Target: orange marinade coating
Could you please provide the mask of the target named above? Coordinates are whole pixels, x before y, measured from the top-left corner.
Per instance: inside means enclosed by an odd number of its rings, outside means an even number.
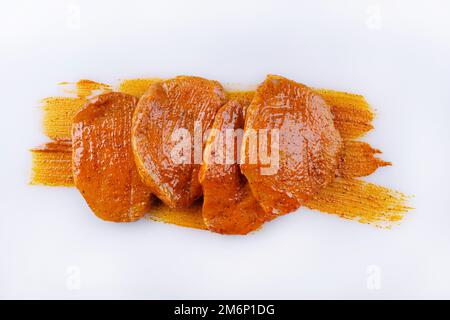
[[[226,101],[225,91],[219,82],[191,76],[180,76],[172,79],[152,84],[140,100],[133,118],[132,139],[132,145],[138,170],[146,185],[167,205],[173,208],[181,208],[190,206],[198,198],[203,194],[198,178],[198,172],[201,166],[203,142],[202,136],[212,125],[216,112]],[[200,141],[193,141],[200,134]],[[186,139],[186,134],[190,135],[190,139]],[[196,134],[194,130],[197,124]]]
[[[334,179],[342,146],[342,140],[339,133],[335,127],[330,109],[321,96],[306,86],[279,76],[269,75],[263,83],[257,88],[254,98],[247,111],[243,147],[245,155],[245,160],[241,165],[241,170],[248,180],[253,194],[266,212],[276,214],[285,214],[295,210],[305,203],[308,199],[330,183]],[[258,162],[251,164],[248,143],[252,129],[259,133],[263,129],[278,129],[279,143],[279,160],[276,172],[267,174],[262,169],[266,166],[261,161],[261,150],[258,151]],[[277,149],[270,152],[278,152]]]
[[[134,221],[140,218],[150,209],[151,195],[149,188],[143,184],[137,171],[131,147],[131,120],[138,101],[135,97],[121,93],[107,93],[98,96],[96,100],[86,106],[75,115],[72,128],[72,154],[74,183],[81,193],[94,213],[103,220],[118,222],[125,222]]]
[[[216,115],[212,131],[206,143],[204,151],[204,162],[201,168],[199,178],[203,188],[203,202],[202,215],[205,223],[209,230],[224,234],[246,234],[257,229],[265,222],[271,219],[271,215],[265,213],[256,201],[252,194],[245,177],[241,174],[238,161],[239,157],[238,152],[240,146],[242,135],[244,124],[244,107],[237,100],[231,100],[219,110]]]

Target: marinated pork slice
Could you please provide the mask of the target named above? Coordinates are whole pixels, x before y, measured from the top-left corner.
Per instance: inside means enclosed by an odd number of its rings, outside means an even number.
[[[310,197],[329,184],[334,178],[338,163],[342,142],[339,132],[335,128],[332,114],[329,107],[320,96],[306,86],[279,76],[269,75],[266,79],[258,88],[246,114],[244,141],[242,151],[246,158],[242,160],[241,169],[248,180],[253,194],[266,212],[276,214],[285,214],[298,208],[306,202]],[[251,135],[258,135],[258,147],[250,145]],[[261,140],[261,134],[271,136],[265,140]],[[261,141],[266,142],[267,148],[261,148]]]
[[[252,194],[245,177],[241,174],[239,166],[239,152],[241,144],[244,124],[244,109],[241,103],[235,100],[231,100],[219,110],[216,115],[213,127],[204,149],[204,162],[201,168],[199,178],[203,188],[203,204],[202,213],[205,224],[212,231],[224,234],[246,234],[257,229],[266,221],[270,220],[272,216],[263,211]]]
[[[203,194],[198,178],[198,172],[202,162],[203,136],[211,126],[216,112],[226,101],[226,96],[223,88],[220,83],[197,77],[180,76],[175,78],[151,85],[147,91],[140,100],[133,118],[132,139],[132,146],[139,172],[145,183],[164,203],[173,208],[188,207]]]
[[[81,193],[94,213],[103,220],[118,222],[127,222],[136,220],[143,216],[150,208],[151,195],[150,190],[141,180],[138,173],[131,148],[131,120],[138,101],[135,97],[120,93],[107,93],[101,95],[93,102],[89,104],[77,113],[74,117],[72,131],[73,165],[74,183]]]

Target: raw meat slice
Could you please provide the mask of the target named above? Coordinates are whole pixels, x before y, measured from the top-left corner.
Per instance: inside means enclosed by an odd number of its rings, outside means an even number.
[[[206,143],[204,153],[204,162],[200,171],[200,179],[203,189],[203,202],[202,215],[205,223],[209,230],[224,234],[246,234],[257,229],[265,222],[271,219],[271,215],[265,213],[256,201],[252,194],[245,177],[241,174],[239,166],[239,152],[244,124],[244,106],[236,100],[231,100],[219,110],[216,115],[211,134]]]
[[[342,142],[339,132],[335,128],[332,114],[330,108],[318,94],[306,86],[279,76],[269,75],[266,79],[258,88],[246,114],[243,153],[245,157],[242,162],[241,169],[248,180],[253,194],[259,203],[267,213],[284,214],[295,210],[305,203],[310,197],[325,187],[334,179],[339,160]],[[270,157],[270,164],[262,158],[261,140],[258,134],[257,161],[252,162],[252,147],[249,143],[252,134],[264,132],[266,130],[278,138],[278,146],[272,147],[273,137],[267,140]],[[276,169],[264,172],[267,167]]]
[[[135,97],[126,94],[114,92],[100,95],[94,102],[90,103],[75,115],[72,128],[72,154],[74,181],[75,185],[79,190],[95,214],[102,219],[117,222],[125,222],[137,220],[141,217],[150,209],[151,197],[150,189],[142,183],[137,170],[131,148],[131,119],[138,101]]]
[[[226,95],[220,83],[202,78],[189,76],[180,76],[173,79],[167,80],[151,85],[139,102],[133,119],[132,140],[132,145],[139,172],[144,182],[164,203],[173,208],[181,208],[190,206],[203,193],[198,179],[198,172],[202,162],[203,135],[212,125],[216,112],[226,101]]]

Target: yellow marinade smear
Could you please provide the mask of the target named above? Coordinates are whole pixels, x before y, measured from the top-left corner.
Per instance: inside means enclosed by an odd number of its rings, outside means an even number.
[[[388,226],[400,220],[409,208],[406,204],[406,196],[398,192],[353,178],[370,175],[378,168],[391,164],[374,156],[381,152],[364,142],[354,140],[372,129],[373,112],[363,96],[323,89],[316,89],[331,107],[335,120],[335,124],[345,141],[338,179],[318,194],[306,204],[308,208],[379,226]],[[76,97],[50,97],[43,100],[44,120],[44,133],[50,138],[56,140],[41,147],[32,149],[32,174],[31,183],[55,186],[73,186],[70,137],[73,117],[94,92],[99,93],[111,91],[112,86],[88,80],[81,80],[75,84],[75,91],[68,91]],[[150,219],[197,229],[206,229],[201,214],[201,200],[189,209],[170,209],[159,201],[154,205],[148,215]],[[118,87],[118,91],[140,97],[151,84],[161,80],[156,78],[134,79],[123,80]],[[229,98],[248,101],[252,99],[254,91],[242,91],[236,90],[227,92]]]

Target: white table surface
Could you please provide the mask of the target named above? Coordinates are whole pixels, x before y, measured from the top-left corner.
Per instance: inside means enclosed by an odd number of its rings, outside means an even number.
[[[450,88],[450,3],[446,1],[233,1],[31,1],[5,1],[0,12],[0,85],[2,96],[0,212],[0,298],[148,298],[153,299],[176,298],[288,298],[450,298],[450,190],[449,186]],[[251,85],[263,80],[267,73],[280,74],[311,86],[330,88],[364,94],[377,111],[376,128],[365,140],[384,151],[383,158],[393,162],[394,166],[381,169],[366,179],[416,196],[411,202],[415,208],[399,227],[387,231],[304,209],[276,220],[259,232],[246,237],[226,236],[143,220],[133,224],[116,224],[103,222],[94,216],[76,189],[29,186],[31,156],[28,149],[47,141],[41,130],[40,98],[60,93],[56,83],[84,78],[117,83],[118,79],[153,76],[168,77],[180,74],[198,75],[228,83]]]

